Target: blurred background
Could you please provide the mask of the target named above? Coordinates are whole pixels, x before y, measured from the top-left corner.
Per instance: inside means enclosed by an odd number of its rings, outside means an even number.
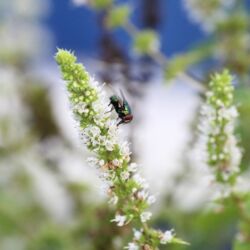
[[[123,89],[133,109],[134,119],[132,123],[121,128],[125,137],[130,141],[133,160],[139,163],[142,172],[149,182],[151,191],[157,195],[157,203],[153,206],[154,216],[152,225],[163,230],[175,228],[179,236],[190,242],[191,246],[169,246],[165,249],[220,250],[249,250],[249,248],[240,248],[233,243],[238,226],[234,205],[219,209],[210,202],[213,193],[206,170],[200,164],[194,147],[197,134],[197,124],[199,108],[204,98],[203,88],[207,82],[211,73],[228,67],[235,76],[236,95],[240,116],[237,132],[244,150],[242,165],[243,180],[249,181],[250,143],[250,92],[249,85],[250,51],[249,0],[139,0],[135,1],[89,0],[0,0],[0,250],[121,250],[130,236],[128,228],[118,228],[110,222],[115,212],[108,206],[102,191],[103,183],[99,180],[97,171],[87,164],[88,152],[80,141],[70,110],[66,92],[53,57],[57,48],[72,49],[90,73],[101,82],[111,83],[114,89]],[[117,25],[125,12],[119,12],[118,17],[110,14],[116,6],[125,6],[129,11],[129,23]]]

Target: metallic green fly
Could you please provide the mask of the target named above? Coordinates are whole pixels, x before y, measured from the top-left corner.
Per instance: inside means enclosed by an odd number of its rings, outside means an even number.
[[[118,127],[121,123],[122,124],[130,123],[133,119],[133,117],[130,105],[128,103],[122,91],[120,90],[122,98],[117,95],[113,95],[110,97],[110,101],[109,106],[112,105],[111,111],[114,110],[115,110],[121,120],[120,121],[117,125]]]

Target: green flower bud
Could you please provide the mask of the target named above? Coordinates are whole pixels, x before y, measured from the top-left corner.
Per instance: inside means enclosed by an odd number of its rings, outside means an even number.
[[[142,54],[151,54],[156,52],[159,48],[159,41],[157,33],[151,30],[147,30],[137,33],[134,39],[134,48],[137,53]]]
[[[125,25],[129,17],[130,13],[130,9],[128,5],[124,4],[113,8],[108,14],[106,21],[107,25],[109,28],[113,28],[120,27]]]

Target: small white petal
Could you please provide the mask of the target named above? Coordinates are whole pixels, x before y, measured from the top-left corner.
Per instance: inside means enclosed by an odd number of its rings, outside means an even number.
[[[152,214],[151,212],[143,212],[140,216],[141,222],[143,222],[143,223],[147,221],[151,218]]]
[[[116,222],[119,227],[120,225],[120,227],[125,225],[127,217],[126,219],[126,216],[122,215],[116,215],[114,219],[110,221],[112,222]]]
[[[162,244],[166,244],[171,242],[174,236],[173,235],[173,230],[169,230],[165,231],[161,238],[160,243]]]
[[[124,182],[125,181],[129,179],[130,173],[125,171],[121,173],[121,178]]]
[[[134,236],[135,240],[140,240],[141,236],[142,236],[142,232],[138,230],[134,230]]]
[[[118,167],[119,166],[121,162],[117,159],[114,159],[112,162],[114,166]]]
[[[118,201],[118,197],[116,195],[112,197],[109,201],[110,204],[116,205]]]
[[[148,197],[147,202],[149,205],[150,205],[156,202],[156,200],[155,196],[152,195]]]
[[[139,166],[135,163],[131,163],[128,167],[128,171],[131,172],[136,172],[138,167]]]
[[[139,246],[136,244],[132,242],[133,243],[129,243],[128,246],[125,247],[125,249],[132,250],[139,250]]]

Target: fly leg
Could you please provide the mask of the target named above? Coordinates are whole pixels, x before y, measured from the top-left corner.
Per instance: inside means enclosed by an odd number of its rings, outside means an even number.
[[[105,114],[108,113],[112,112],[114,110],[114,106],[112,106],[110,110],[105,112]],[[109,106],[113,103],[111,103],[107,106]]]
[[[120,125],[124,123],[124,122],[122,119],[117,125],[118,128],[119,126]],[[119,119],[119,118],[118,117],[118,119]]]

